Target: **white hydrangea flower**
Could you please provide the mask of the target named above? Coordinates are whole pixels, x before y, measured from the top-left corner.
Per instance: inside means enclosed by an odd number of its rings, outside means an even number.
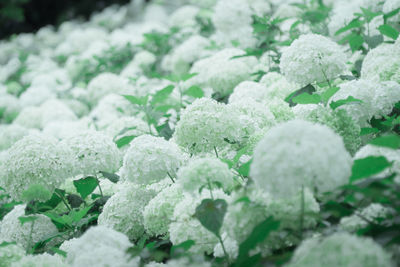
[[[175,10],[170,16],[168,20],[169,22],[170,27],[185,28],[196,28],[197,24],[196,19],[197,14],[198,14],[200,9],[198,7],[191,5],[184,5]]]
[[[266,86],[260,83],[255,82],[251,81],[244,81],[240,83],[233,89],[233,93],[230,95],[229,99],[229,103],[234,103],[239,101],[243,99],[244,98],[251,98],[257,101],[259,101],[263,100],[267,90]]]
[[[45,127],[49,122],[56,121],[72,121],[77,120],[77,118],[75,114],[69,107],[59,100],[55,99],[52,99],[45,102],[40,106],[41,118],[42,123],[41,124],[41,128]]]
[[[172,219],[172,222],[169,226],[170,239],[172,244],[176,245],[188,240],[192,240],[196,243],[188,250],[195,254],[208,253],[212,253],[215,246],[218,242],[218,238],[211,232],[202,226],[200,222],[195,218],[193,216],[198,205],[200,205],[203,199],[211,199],[209,190],[203,190],[201,194],[197,196],[193,196],[189,194],[185,194],[184,198],[176,205]],[[228,202],[229,198],[226,194],[219,190],[213,190],[214,199],[222,199]]]
[[[129,91],[133,91],[127,79],[122,78],[115,74],[105,72],[107,73],[102,73],[97,76],[90,81],[87,88],[88,92],[88,95],[92,105],[96,105],[99,100],[105,96],[109,94],[129,94]]]
[[[114,29],[120,26],[122,26],[126,19],[128,14],[128,10],[126,6],[111,5],[100,12],[96,13],[91,16],[90,22],[101,27],[103,27],[109,29],[109,30]]]
[[[209,55],[210,51],[205,48],[210,45],[210,41],[206,38],[199,35],[193,35],[186,40],[181,44],[175,47],[172,52],[164,57],[162,63],[162,68],[167,71],[174,73],[179,73],[183,74],[188,73],[192,64],[196,61]]]
[[[120,138],[124,136],[135,136],[135,137],[148,133],[149,131],[148,125],[142,120],[134,117],[121,117],[112,122],[104,131],[106,133],[111,137],[113,138],[117,137]]]
[[[89,114],[89,106],[85,103],[79,100],[75,99],[61,99],[61,101],[73,111],[78,118],[81,118]]]
[[[279,122],[283,122],[288,121],[295,118],[295,116],[292,110],[287,102],[278,98],[275,98],[267,104],[269,109],[275,117],[276,121]]]
[[[283,51],[280,64],[281,71],[289,81],[297,83],[303,86],[315,82],[322,82],[333,79],[335,78],[346,70],[346,56],[338,44],[331,40],[323,36],[315,34],[307,34],[301,36],[296,40],[287,48]]]
[[[385,157],[388,161],[393,162],[393,165],[383,171],[379,174],[378,173],[379,177],[386,177],[391,174],[391,173],[396,172],[396,179],[399,183],[400,181],[400,151],[389,148],[376,146],[368,144],[364,146],[355,154],[354,158],[355,160],[365,158],[371,156],[377,156],[375,157],[381,156]]]
[[[30,133],[28,129],[24,127],[17,124],[12,124],[8,125],[0,125],[0,152],[9,148],[15,143]]]
[[[194,257],[190,258],[184,257],[180,257],[182,258],[175,259],[171,259],[165,263],[163,263],[151,262],[145,265],[145,267],[185,267],[189,266],[194,267],[211,267],[211,263],[207,262],[201,257]]]
[[[125,183],[123,187],[107,201],[98,219],[98,224],[115,230],[125,234],[131,239],[136,240],[140,238],[144,233],[145,231],[143,219],[143,210],[149,202],[156,194],[155,190],[145,188],[145,187],[129,183]]]
[[[26,69],[23,73],[20,80],[23,84],[28,85],[32,82],[33,79],[39,75],[44,73],[48,73],[58,68],[57,64],[51,59],[48,57],[44,57],[40,55],[38,55],[30,54],[25,62],[26,68]]]
[[[130,144],[130,146],[125,155],[123,161],[123,168],[121,174],[121,178],[126,181],[134,182],[140,184],[149,184],[160,181],[169,175],[175,178],[178,168],[184,163],[186,156],[179,148],[176,144],[170,141],[167,141],[161,137],[156,137],[148,135],[143,135],[134,139]]]
[[[390,44],[383,44],[371,50],[366,56],[363,62],[361,72],[361,77],[364,79],[371,80],[376,82],[383,81],[395,81],[400,84],[400,45]]]
[[[227,140],[230,142],[240,142],[244,135],[241,122],[238,116],[238,111],[234,114],[230,114],[226,105],[219,103],[214,100],[206,98],[202,98],[196,100],[184,110],[182,111],[180,121],[177,123],[174,134],[174,140],[183,148],[191,153],[208,152],[212,152],[214,148],[218,149],[226,147],[228,144]]]
[[[4,162],[5,168],[5,175],[2,180],[3,185],[12,198],[16,200],[20,200],[22,193],[32,185],[37,184],[41,185],[51,192],[71,175],[72,154],[70,149],[66,146],[60,143],[52,137],[42,134],[33,133],[24,137],[13,145],[9,150]]]
[[[246,139],[257,131],[263,128],[271,128],[275,123],[275,117],[268,108],[267,104],[260,103],[250,98],[243,97],[243,98],[233,103],[228,104],[227,107],[230,114],[236,114],[240,121],[240,126],[244,134],[243,139],[247,140]]]
[[[391,212],[390,208],[385,207],[378,203],[373,203],[368,206],[364,208],[360,212],[356,211],[353,215],[341,218],[339,226],[341,229],[352,232],[355,232],[360,229],[364,228],[368,226],[369,222],[375,222],[379,224],[379,219],[385,219]]]
[[[351,96],[362,101],[362,103],[358,102],[350,103],[339,107],[338,109],[343,109],[347,111],[348,115],[352,117],[361,126],[366,126],[368,121],[373,117],[378,117],[386,115],[390,113],[397,102],[400,101],[400,85],[395,82],[388,82],[378,83],[367,80],[359,79],[361,80],[355,80],[343,83],[339,85],[340,90],[329,100],[332,101],[336,101],[346,99]]]
[[[72,84],[72,83],[68,75],[68,72],[64,69],[56,69],[49,72],[41,74],[33,78],[31,85],[31,86],[36,87],[44,86],[45,87],[51,88],[56,91],[61,92],[65,91],[71,88]]]
[[[25,251],[21,246],[14,244],[8,244],[0,247],[0,267],[7,267],[11,266],[11,264],[18,261],[23,257],[25,256]]]
[[[44,254],[32,255],[27,255],[23,257],[18,261],[11,264],[10,267],[68,267],[68,265],[63,262],[61,257],[57,255],[52,255],[45,253]]]
[[[196,61],[191,68],[190,73],[198,73],[197,75],[190,79],[185,83],[188,88],[192,85],[197,85],[204,88],[211,87],[215,93],[219,93],[221,96],[225,96],[231,93],[234,87],[241,82],[250,78],[253,68],[257,63],[257,59],[254,57],[245,57],[232,59],[232,57],[246,54],[243,50],[232,48],[228,48],[223,50],[222,50],[209,57]]]
[[[177,184],[174,184],[160,191],[146,206],[143,212],[144,226],[147,233],[154,236],[162,236],[168,234],[168,228],[171,222],[175,206],[183,199],[183,195],[181,187]]]
[[[215,189],[219,187],[224,190],[229,191],[234,187],[235,183],[233,177],[233,173],[229,169],[226,163],[223,162],[217,158],[208,157],[206,158],[200,158],[191,160],[187,165],[180,168],[177,175],[177,181],[182,187],[185,192],[190,193],[196,195],[199,193],[200,189],[204,190]]]
[[[20,221],[19,222],[19,217],[25,217],[25,205],[17,205],[4,217],[0,224],[0,238],[1,242],[15,242],[19,245],[25,249],[31,248],[34,244],[58,233],[56,226],[52,223],[50,218],[40,214],[34,214],[37,218],[34,222],[26,222],[22,225]],[[31,234],[32,223],[33,223],[33,229]],[[29,243],[30,239],[31,235],[31,243]]]
[[[42,104],[49,99],[53,98],[57,98],[55,94],[50,88],[46,86],[41,85],[39,86],[30,86],[26,91],[22,93],[19,99],[20,106],[24,107],[33,106],[38,106]]]
[[[42,112],[41,112],[39,107],[24,107],[18,115],[13,122],[15,124],[26,127],[27,128],[31,128],[40,129],[42,121]]]
[[[248,1],[234,0],[222,0],[218,1],[214,8],[214,13],[212,17],[212,21],[216,29],[217,39],[226,39],[226,44],[232,46],[231,42],[234,41],[238,42],[240,47],[245,48],[249,47],[255,44],[256,39],[253,36],[253,30],[251,26],[253,21],[252,17],[253,13],[249,5]]]
[[[117,119],[121,117],[127,116],[131,116],[137,113],[135,106],[122,96],[115,94],[109,94],[101,99],[96,106],[90,113],[89,116],[95,123],[99,127],[97,128],[102,129],[106,128],[111,124]]]
[[[87,118],[82,118],[84,119],[73,121],[53,121],[46,124],[42,131],[45,134],[50,135],[60,140],[67,139],[65,138],[70,138],[80,133],[88,131],[90,129],[94,130],[94,127],[91,126],[91,121]]]
[[[273,195],[281,198],[295,195],[303,186],[312,190],[316,189],[320,192],[324,192],[332,190],[339,186],[346,184],[351,173],[352,160],[350,154],[346,151],[341,137],[334,133],[331,129],[326,126],[321,125],[299,120],[295,120],[281,124],[270,129],[256,147],[254,152],[252,166],[251,164],[250,175],[258,186],[267,190]]]
[[[94,175],[101,171],[114,173],[121,167],[121,156],[117,147],[111,137],[101,132],[91,130],[79,133],[71,137],[65,139],[60,142],[64,146],[68,147],[72,150],[73,158],[73,170],[74,174],[89,175]]]
[[[345,145],[348,151],[353,155],[354,155],[361,145],[360,130],[360,126],[349,116],[345,110],[333,110],[329,108],[325,107],[321,105],[311,104],[305,105],[297,105],[292,109],[297,119],[301,119],[309,121],[314,123],[318,123],[323,124],[329,127],[342,137]]]
[[[299,87],[302,87],[295,83],[290,82],[282,75],[276,72],[270,72],[266,74],[265,74],[260,81],[260,84],[264,84],[267,88],[265,96],[264,94],[264,99],[269,102],[273,99],[276,98],[283,100],[292,93],[297,90],[301,88]]]
[[[322,266],[331,267],[335,266],[350,267],[372,267],[379,266],[388,267],[392,266],[390,255],[379,245],[369,238],[360,237],[346,233],[336,233],[324,238],[313,238],[303,241],[301,245],[296,249],[291,261],[287,266],[289,267]]]
[[[125,251],[132,246],[127,236],[104,226],[93,226],[86,231],[81,237],[72,239],[64,242],[59,249],[66,251],[67,253],[66,263],[71,267],[90,266],[108,267],[109,266],[121,267],[138,266],[138,258],[129,259],[131,258]]]
[[[0,109],[2,112],[2,117],[0,121],[4,121],[3,120],[7,123],[12,122],[18,115],[21,109],[21,107],[18,98],[12,95],[6,94],[0,94]],[[1,89],[1,84],[0,87]]]

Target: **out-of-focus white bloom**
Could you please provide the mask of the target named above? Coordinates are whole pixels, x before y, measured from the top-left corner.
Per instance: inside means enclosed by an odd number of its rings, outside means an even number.
[[[209,55],[210,51],[205,48],[210,45],[210,41],[206,38],[199,35],[193,35],[181,44],[174,48],[171,54],[166,55],[163,60],[162,64],[162,68],[173,73],[180,73],[184,74],[188,72],[191,65],[196,61]]]
[[[229,191],[233,188],[234,184],[233,174],[229,169],[226,163],[224,163],[217,158],[207,157],[209,158],[200,158],[192,160],[185,166],[181,167],[177,175],[178,180],[177,181],[182,187],[183,191],[193,194],[198,194],[200,190],[209,190],[210,188],[215,189],[220,187],[224,190]]]
[[[198,73],[197,75],[185,82],[188,88],[192,85],[198,85],[201,87],[211,87],[215,93],[219,93],[221,96],[225,96],[232,92],[233,88],[242,81],[249,79],[253,68],[257,63],[256,57],[231,58],[235,56],[243,55],[246,53],[239,49],[229,48],[221,51],[207,58],[202,59],[194,63],[189,73]]]
[[[240,48],[245,48],[255,45],[256,40],[253,36],[253,30],[251,26],[253,21],[252,17],[253,13],[247,1],[235,0],[222,0],[217,2],[214,9],[214,13],[212,19],[214,25],[216,29],[216,39],[229,46],[232,46],[232,42],[238,42]]]
[[[130,116],[134,115],[137,111],[134,105],[122,96],[117,94],[109,94],[101,99],[98,103],[90,113],[89,116],[95,123],[99,129],[104,129],[111,125],[115,120],[121,117]]]
[[[75,121],[53,121],[49,123],[48,122],[42,131],[43,133],[54,137],[60,140],[61,140],[72,137],[82,132],[86,132],[90,129],[94,130],[94,127],[90,126],[91,124],[89,119],[85,118],[83,118],[83,119]]]
[[[199,12],[199,8],[195,6],[191,5],[186,5],[179,8],[172,13],[169,18],[169,23],[170,27],[187,28],[194,28],[197,26],[196,17]]]
[[[124,23],[125,20],[127,15],[128,9],[123,6],[113,5],[106,8],[100,12],[92,15],[90,21],[94,24],[104,28],[109,29],[109,30],[114,29],[120,26]]]
[[[50,191],[54,190],[57,186],[61,185],[63,181],[71,175],[71,149],[60,143],[52,137],[42,134],[31,134],[24,137],[13,145],[8,151],[8,155],[5,159],[5,176],[2,180],[2,185],[15,200],[20,200],[22,193],[32,185],[37,184],[42,186]]]
[[[112,122],[105,130],[104,132],[106,133],[113,138],[121,138],[125,136],[132,136],[137,137],[148,133],[149,131],[148,125],[142,120],[134,117],[121,117]]]
[[[260,83],[255,82],[251,81],[244,81],[240,83],[233,89],[233,93],[230,95],[229,99],[229,103],[233,103],[241,100],[244,98],[251,98],[257,101],[262,101],[267,90],[266,86]]]
[[[0,67],[0,82],[5,82],[11,76],[16,72],[18,71],[18,70],[21,66],[22,65],[19,59],[17,58],[13,58],[4,66]]]
[[[371,222],[379,224],[379,220],[385,219],[392,211],[388,208],[376,203],[372,203],[367,207],[358,212],[357,210],[353,215],[346,217],[341,218],[339,227],[344,230],[354,232],[360,229],[364,228],[368,226],[369,222]]]
[[[151,262],[145,265],[145,267],[185,267],[189,266],[194,267],[211,267],[211,263],[207,262],[202,258],[196,257],[191,258],[181,257],[182,258],[175,259],[171,259],[165,263],[161,263]]]
[[[169,227],[170,240],[175,245],[179,244],[187,240],[192,240],[196,243],[188,250],[193,253],[211,253],[218,242],[218,240],[214,233],[211,232],[202,226],[200,222],[192,216],[195,214],[196,207],[201,204],[202,200],[211,198],[209,190],[203,190],[201,194],[197,196],[193,196],[188,194],[185,194],[184,198],[176,205],[172,219],[172,222]],[[214,199],[222,199],[228,202],[229,197],[219,190],[213,190]]]
[[[112,73],[101,73],[90,81],[87,88],[90,100],[92,105],[96,105],[99,100],[105,96],[109,94],[129,94],[131,89],[127,80],[116,75]]]
[[[58,69],[58,67],[56,63],[52,60],[38,55],[30,54],[25,62],[26,68],[21,77],[21,82],[26,85],[30,84],[33,80],[36,77],[41,74],[46,73],[52,72],[53,70]]]
[[[160,137],[156,137],[148,135],[143,135],[134,139],[130,144],[130,146],[125,155],[123,162],[123,167],[121,173],[121,178],[126,181],[129,181],[141,184],[149,184],[160,181],[169,175],[175,177],[178,169],[184,162],[186,157],[176,144],[170,141],[167,141]]]
[[[0,125],[0,152],[9,148],[15,143],[24,137],[24,136],[29,134],[29,130],[26,128],[17,124],[13,124],[9,125]]]
[[[60,92],[65,91],[71,88],[72,84],[68,75],[67,71],[64,69],[56,69],[42,74],[41,74],[33,78],[31,85],[33,87],[44,87],[51,88],[53,92],[54,91],[58,91]]]
[[[81,132],[60,142],[64,146],[68,147],[72,150],[73,158],[73,173],[77,175],[94,175],[101,171],[113,173],[119,169],[121,165],[121,156],[116,145],[108,135],[97,131],[89,131]]]
[[[22,107],[34,106],[38,106],[45,102],[46,101],[53,98],[57,98],[55,94],[49,87],[41,85],[42,86],[32,86],[27,89],[24,93],[22,93],[19,99],[19,102]]]
[[[135,184],[125,183],[122,188],[108,200],[103,209],[103,210],[98,219],[98,224],[103,226],[108,227],[125,234],[131,239],[136,240],[140,238],[145,232],[143,215],[143,211],[151,199],[156,195],[155,191]]]
[[[68,267],[68,265],[63,262],[61,257],[57,255],[52,255],[45,253],[44,254],[32,255],[27,255],[23,257],[18,261],[14,262],[9,266],[11,267]]]
[[[349,116],[345,110],[333,110],[329,108],[325,107],[321,105],[311,104],[306,105],[297,105],[292,109],[297,119],[301,119],[309,121],[314,123],[318,123],[323,124],[329,127],[342,137],[345,145],[348,151],[353,155],[358,150],[361,145],[360,130],[360,126]]]
[[[42,241],[47,238],[58,233],[56,226],[51,222],[50,218],[40,214],[33,215],[38,218],[33,222],[26,222],[22,225],[18,217],[25,217],[25,205],[18,205],[4,217],[0,224],[0,238],[1,242],[15,242],[22,247],[26,249],[31,247],[37,242]],[[32,226],[33,228],[32,233],[31,230]],[[30,235],[31,237],[31,244],[30,241]]]
[[[300,88],[301,87],[297,84],[290,82],[282,75],[276,72],[270,72],[265,75],[264,75],[260,81],[260,84],[265,85],[267,88],[265,96],[264,94],[264,99],[268,102],[273,99],[276,98],[283,100],[292,93]]]
[[[0,109],[2,112],[2,119],[6,122],[12,122],[17,116],[21,109],[21,107],[19,103],[19,101],[15,96],[7,94],[0,94]]]
[[[346,57],[339,45],[324,36],[315,34],[307,34],[301,36],[296,40],[287,48],[283,51],[280,64],[281,71],[289,81],[297,83],[303,86],[315,82],[324,82],[328,80],[332,80],[345,71],[346,67]]]
[[[154,236],[160,236],[168,234],[168,228],[171,222],[175,206],[183,199],[183,195],[181,187],[177,184],[170,185],[172,186],[167,187],[157,194],[146,206],[143,212],[144,224],[147,233]]]
[[[392,44],[383,44],[373,49],[368,53],[363,62],[361,72],[361,78],[371,80],[376,82],[383,81],[395,81],[400,84],[400,45]]]
[[[127,236],[104,226],[93,226],[86,231],[81,237],[72,239],[64,242],[59,249],[66,251],[67,253],[66,263],[72,267],[89,266],[93,266],[106,267],[110,266],[121,267],[138,266],[138,258],[131,259],[126,250],[132,246]]]
[[[390,255],[380,246],[372,240],[364,237],[360,237],[346,233],[336,233],[324,238],[320,238],[316,237],[303,241],[301,245],[296,249],[291,261],[287,266],[289,267],[322,266],[331,267],[335,266],[350,267],[372,267],[379,266],[388,267],[392,266]]]
[[[250,171],[251,176],[259,187],[269,191],[273,195],[281,198],[295,195],[303,186],[312,190],[316,189],[320,192],[324,192],[332,190],[341,185],[346,184],[351,173],[352,160],[349,153],[345,149],[342,139],[329,128],[325,126],[299,120],[296,120],[281,124],[270,129],[256,147],[254,152],[252,165]]]
[[[55,99],[51,99],[42,104],[39,108],[40,108],[41,116],[41,128],[45,127],[49,122],[56,121],[72,121],[77,120],[77,118],[73,111],[66,105],[62,102],[59,100]]]
[[[141,75],[146,71],[150,71],[152,66],[156,61],[157,60],[156,56],[152,53],[145,50],[144,51],[138,52],[134,57],[132,61],[123,69],[121,73],[121,77],[128,78],[137,77]]]
[[[42,124],[42,116],[41,118],[42,113],[38,107],[34,107],[29,106],[25,108],[24,107],[12,123],[16,124],[29,128],[33,128],[40,129]]]
[[[395,82],[389,82],[377,83],[372,81],[360,79],[343,83],[339,85],[340,90],[329,100],[332,101],[336,101],[346,99],[351,96],[362,101],[363,102],[354,102],[339,107],[338,109],[343,109],[347,111],[348,115],[352,117],[361,126],[365,126],[368,121],[373,117],[378,117],[386,115],[390,113],[397,102],[400,101],[400,85]]]
[[[23,257],[25,256],[25,251],[21,246],[14,244],[8,244],[0,247],[0,267],[7,267],[11,266],[11,264],[18,261]]]

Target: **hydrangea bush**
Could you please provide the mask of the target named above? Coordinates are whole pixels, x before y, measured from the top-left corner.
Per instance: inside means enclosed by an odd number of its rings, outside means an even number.
[[[67,20],[56,26],[47,26],[34,33],[22,33],[0,41],[0,267],[80,267],[84,266],[117,267],[197,266],[201,267],[312,266],[374,266],[391,267],[400,266],[400,8],[400,0],[375,1],[371,0],[340,1],[324,0],[133,0],[126,4],[110,6],[84,20]]]

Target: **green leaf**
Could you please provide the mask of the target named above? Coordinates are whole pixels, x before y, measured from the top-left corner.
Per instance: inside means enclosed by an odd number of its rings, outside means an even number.
[[[209,199],[204,199],[201,203],[196,209],[195,216],[200,222],[204,227],[219,237],[220,236],[219,232],[222,226],[223,221],[227,208],[227,204],[225,200],[221,199],[215,199],[217,200]]]
[[[52,247],[51,250],[52,251],[56,254],[60,255],[65,258],[67,257],[67,252],[60,249],[56,247]]]
[[[158,103],[161,103],[165,101],[173,91],[175,87],[174,85],[169,85],[164,88],[156,92],[153,96],[152,101],[151,99],[151,104],[154,105]]]
[[[361,128],[360,135],[361,136],[372,134],[380,132],[379,131],[379,129],[367,127],[368,128]]]
[[[194,85],[195,86],[192,86],[185,91],[185,94],[189,96],[191,96],[195,98],[202,98],[204,95],[204,93],[202,89],[198,86]]]
[[[395,134],[391,134],[391,135],[382,136],[374,139],[369,142],[369,144],[377,146],[385,147],[395,149],[399,149],[400,147],[400,138],[399,136]]]
[[[138,97],[131,95],[122,95],[122,96],[133,104],[135,104],[141,106],[142,106],[147,104],[148,96],[142,97]]]
[[[387,19],[396,15],[400,12],[400,8],[396,8],[398,9],[393,10],[390,12],[385,14],[384,17],[385,22]]]
[[[38,217],[36,216],[22,216],[18,218],[21,224],[22,225],[23,225],[28,222],[32,222],[38,219]]]
[[[11,245],[15,245],[18,243],[14,242],[10,242],[2,241],[4,242],[0,243],[0,248],[3,247],[5,247]]]
[[[43,202],[47,201],[51,198],[52,194],[48,189],[41,185],[37,184],[31,184],[28,189],[24,191],[21,198],[27,202],[34,201],[38,201]]]
[[[84,199],[93,192],[98,185],[98,181],[97,178],[90,176],[88,177],[77,180],[74,180],[73,183],[77,191],[81,196]]]
[[[302,104],[316,104],[320,103],[321,99],[321,97],[317,94],[313,94],[303,93],[299,95],[292,98],[293,103]]]
[[[104,177],[111,181],[111,182],[116,183],[119,181],[120,177],[119,175],[113,173],[103,172],[105,171],[100,171],[100,172],[103,176]]]
[[[239,174],[240,174],[245,177],[249,177],[249,173],[251,164],[252,163],[252,159],[246,162],[247,163],[242,164],[238,170]]]
[[[370,177],[381,172],[392,165],[385,157],[379,156],[378,157],[374,156],[370,156],[365,158],[355,160],[352,169],[352,174],[350,178],[350,182],[353,182],[361,179]]]
[[[73,210],[69,214],[73,221],[75,222],[79,222],[89,211],[92,207],[92,205],[90,205],[82,209],[77,211]]]
[[[80,207],[80,206],[84,201],[81,197],[75,194],[68,194],[66,198],[69,204],[72,208],[76,208]]]
[[[380,26],[379,25],[378,29],[381,33],[382,34],[391,38],[395,40],[398,38],[399,34],[399,33],[396,29],[391,26],[387,24],[384,24]]]
[[[340,88],[338,87],[330,87],[330,88],[321,94],[321,99],[324,103],[328,103],[329,99],[335,94],[339,91]]]
[[[342,28],[337,31],[336,30],[335,36],[336,36],[351,29],[358,28],[362,26],[362,22],[359,21],[357,17],[356,19],[352,20],[349,24]]]
[[[364,42],[363,36],[355,34],[351,34],[348,41],[351,48],[352,52],[354,52],[360,48]]]
[[[357,103],[361,103],[364,101],[355,98],[351,96],[350,96],[345,99],[340,100],[336,101],[332,101],[330,104],[330,107],[334,110],[343,105],[352,103],[357,102]]]
[[[124,147],[126,145],[130,144],[131,141],[137,137],[138,136],[124,136],[120,138],[115,141],[116,144],[118,148]]]
[[[310,84],[302,88],[293,92],[288,96],[285,99],[286,102],[289,103],[289,106],[292,107],[296,105],[297,104],[293,102],[293,98],[304,93],[312,94],[313,93],[316,91],[315,87]]]
[[[239,247],[239,254],[236,261],[235,266],[241,267],[244,266],[249,266],[243,263],[248,260],[248,255],[250,251],[254,249],[257,245],[265,240],[271,232],[279,229],[280,222],[273,219],[273,217],[269,217],[256,226],[246,240],[241,243]]]
[[[170,252],[172,258],[176,257],[177,255],[182,254],[190,249],[195,243],[193,240],[187,240],[177,245],[172,246]]]

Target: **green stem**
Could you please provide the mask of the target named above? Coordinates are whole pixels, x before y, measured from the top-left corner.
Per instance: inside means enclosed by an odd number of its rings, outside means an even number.
[[[225,247],[222,239],[219,233],[217,236],[217,237],[220,243],[223,250],[225,256],[229,264],[230,259]]]
[[[33,229],[34,229],[35,220],[33,220],[31,224],[31,227],[28,241],[27,252],[26,250],[27,254],[29,254],[33,253],[32,238]]]
[[[217,153],[217,149],[214,145],[214,150],[217,158],[219,158],[218,151]]]
[[[173,183],[175,183],[175,181],[172,176],[171,176],[169,172],[167,172],[167,174]]]
[[[212,201],[213,199],[214,201],[214,197],[212,191],[211,184],[209,179],[207,179],[209,190]]]
[[[57,192],[55,192],[60,198],[69,211],[73,210],[71,208],[66,201],[64,197],[64,196],[61,195]]]
[[[301,201],[300,218],[300,233],[301,239],[303,239],[303,235],[304,221],[304,216],[305,204],[304,189],[304,185],[302,185],[301,194]]]

